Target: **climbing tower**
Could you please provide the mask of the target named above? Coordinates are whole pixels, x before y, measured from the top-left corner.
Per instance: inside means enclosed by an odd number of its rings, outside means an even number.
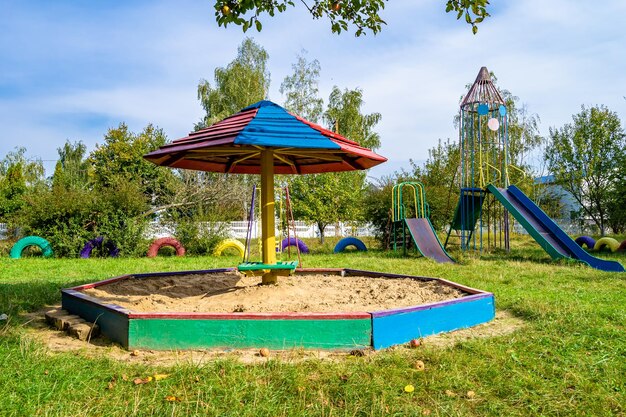
[[[452,232],[459,236],[461,249],[488,250],[498,248],[509,249],[509,213],[485,190],[488,183],[505,189],[509,184],[509,159],[507,113],[506,103],[493,83],[489,71],[482,66],[475,81],[460,104],[459,127],[460,173],[460,197],[446,242],[447,244]]]

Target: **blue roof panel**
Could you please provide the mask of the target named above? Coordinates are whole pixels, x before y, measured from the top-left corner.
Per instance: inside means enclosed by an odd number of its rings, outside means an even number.
[[[241,145],[253,145],[275,147],[285,147],[319,149],[340,149],[339,145],[309,126],[297,119],[282,108],[269,101],[261,101],[250,106],[243,110],[258,108],[257,114],[239,134],[233,143]]]

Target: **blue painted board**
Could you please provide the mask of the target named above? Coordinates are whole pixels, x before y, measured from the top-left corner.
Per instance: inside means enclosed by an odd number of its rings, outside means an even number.
[[[372,325],[372,342],[374,349],[381,349],[394,345],[406,343],[412,339],[473,326],[492,320],[495,316],[495,302],[492,294],[485,296],[455,303],[444,303],[427,308],[399,312],[395,314],[378,315],[373,312]]]

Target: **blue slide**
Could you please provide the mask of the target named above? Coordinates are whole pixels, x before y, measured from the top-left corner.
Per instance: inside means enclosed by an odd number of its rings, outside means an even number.
[[[528,232],[553,259],[566,258],[572,258],[600,270],[614,272],[625,272],[624,268],[619,262],[601,259],[592,256],[583,249],[572,239],[546,214],[516,186],[510,186],[506,189],[498,188],[492,185],[488,185],[487,189],[493,194]]]

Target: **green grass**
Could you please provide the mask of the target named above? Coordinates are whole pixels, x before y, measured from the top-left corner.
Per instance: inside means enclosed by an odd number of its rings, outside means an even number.
[[[18,260],[0,258],[0,313],[9,314],[9,322],[0,328],[0,416],[189,416],[418,416],[429,410],[431,416],[622,416],[626,415],[626,274],[606,273],[573,263],[551,261],[533,242],[518,240],[509,255],[499,253],[482,257],[453,253],[464,265],[439,265],[428,260],[372,250],[366,253],[329,254],[326,247],[315,248],[314,254],[302,257],[306,267],[345,267],[440,277],[495,293],[497,307],[527,321],[525,327],[505,336],[470,339],[445,348],[426,345],[418,349],[394,348],[363,357],[347,357],[334,361],[311,359],[297,363],[272,359],[263,363],[245,364],[232,359],[217,359],[201,365],[184,364],[168,367],[120,362],[105,356],[96,358],[80,353],[54,353],[32,339],[21,315],[61,301],[58,289],[126,273],[202,269],[236,265],[236,257],[106,259],[70,260],[29,258]],[[166,380],[135,386],[131,378],[157,373],[171,374]],[[427,364],[423,373],[411,366],[418,358]],[[600,255],[626,263],[626,255]],[[182,400],[171,403],[164,399],[171,394]],[[408,383],[416,388],[411,394],[402,390]],[[471,390],[477,394],[473,399],[464,394]]]

